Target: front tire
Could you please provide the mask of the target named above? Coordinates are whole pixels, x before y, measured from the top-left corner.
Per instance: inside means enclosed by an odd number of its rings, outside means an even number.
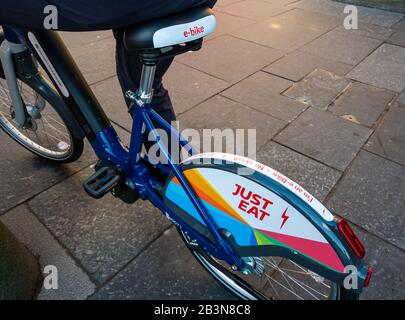
[[[22,146],[36,155],[44,159],[57,163],[69,163],[75,161],[81,156],[84,146],[83,140],[75,138],[73,131],[68,124],[69,122],[65,118],[52,103],[49,98],[41,96],[32,85],[17,78],[20,93],[28,114],[26,126],[23,128],[18,128],[13,120],[13,109],[6,81],[0,67],[0,127],[14,140]],[[51,83],[46,83],[51,91]],[[38,107],[42,108],[40,112]]]

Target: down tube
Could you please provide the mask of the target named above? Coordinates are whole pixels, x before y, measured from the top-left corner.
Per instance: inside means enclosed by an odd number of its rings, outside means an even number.
[[[14,29],[18,34],[44,68],[61,96],[90,141],[95,138],[98,133],[111,126],[111,124],[94,94],[91,90],[61,38],[56,31],[42,30]]]

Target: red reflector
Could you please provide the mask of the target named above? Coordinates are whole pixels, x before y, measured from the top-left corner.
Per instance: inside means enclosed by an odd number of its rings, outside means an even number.
[[[363,259],[364,258],[366,253],[363,245],[345,219],[339,219],[337,222],[338,229],[355,254],[359,259]]]
[[[368,286],[370,282],[373,271],[374,270],[370,267],[369,266],[366,277],[364,281],[364,287],[368,287]]]

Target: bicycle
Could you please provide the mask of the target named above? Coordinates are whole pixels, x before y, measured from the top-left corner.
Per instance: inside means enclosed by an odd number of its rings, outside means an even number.
[[[129,147],[124,146],[57,33],[53,31],[42,31],[3,26],[4,34],[0,37],[1,46],[0,93],[3,97],[0,107],[0,126],[13,139],[38,156],[57,163],[73,162],[79,158],[83,150],[83,140],[87,138],[99,159],[94,172],[83,184],[85,191],[94,198],[100,198],[109,192],[127,203],[132,203],[139,198],[150,201],[175,225],[186,246],[203,267],[221,284],[241,299],[357,299],[370,280],[373,269],[364,265],[365,249],[347,222],[335,216],[306,190],[280,173],[264,165],[240,156],[222,153],[210,153],[198,154],[183,137],[151,108],[154,74],[158,61],[163,58],[201,49],[204,37],[215,30],[216,22],[214,14],[208,7],[202,6],[128,27],[123,35],[127,50],[138,50],[143,64],[141,83],[137,92],[128,91],[126,95],[131,102],[129,109],[133,122]],[[155,127],[163,128],[170,136],[174,135],[182,148],[188,152],[189,158],[178,164],[173,161],[172,152],[160,139]],[[154,164],[141,151],[147,134],[152,134],[166,162]],[[353,275],[358,287],[346,288],[347,266],[354,266],[358,272]],[[49,76],[50,83],[39,70],[39,63]]]

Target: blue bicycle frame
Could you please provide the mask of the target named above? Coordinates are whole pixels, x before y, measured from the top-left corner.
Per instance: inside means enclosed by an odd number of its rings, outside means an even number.
[[[167,147],[163,144],[155,127],[163,128],[169,135],[177,138],[180,146],[186,149],[190,155],[197,153],[192,146],[169,124],[153,110],[150,104],[134,103],[130,111],[133,121],[131,139],[129,149],[123,146],[117,134],[63,43],[58,34],[52,31],[42,31],[3,27],[7,40],[13,42],[22,41],[45,69],[66,104],[67,112],[73,115],[82,132],[74,132],[78,136],[86,136],[95,152],[100,159],[107,160],[119,169],[126,178],[130,180],[142,199],[151,201],[172,222],[206,251],[219,259],[223,260],[240,270],[244,267],[244,262],[220,233],[217,224],[200,201],[176,163]],[[159,182],[152,174],[141,158],[141,149],[147,133],[152,134],[167,162],[167,165],[158,165],[160,169],[177,177],[196,210],[200,215],[214,239],[215,243],[191,227],[181,219],[171,209],[167,207],[158,191]]]
[[[184,175],[173,160],[171,154],[163,143],[158,133],[157,128],[163,128],[168,134],[173,135],[178,139],[179,145],[186,149],[191,156],[196,153],[192,146],[181,135],[147,104],[140,106],[135,104],[132,110],[131,115],[134,119],[132,128],[130,146],[128,150],[119,142],[119,139],[113,127],[110,127],[97,134],[96,139],[90,143],[100,159],[107,159],[119,167],[132,182],[143,199],[148,199],[167,216],[167,218],[180,228],[193,239],[197,240],[200,246],[213,255],[239,268],[243,268],[243,262],[234,252],[228,243],[223,239],[218,230],[218,226],[202,204],[191,187]],[[162,168],[162,170],[173,172],[185,190],[196,210],[201,216],[218,245],[215,245],[204,236],[197,232],[176,215],[173,211],[166,206],[163,201],[157,190],[158,181],[151,176],[145,166],[140,160],[141,149],[147,132],[151,133],[165,159],[168,163],[167,168]],[[156,123],[157,127],[153,124]]]

